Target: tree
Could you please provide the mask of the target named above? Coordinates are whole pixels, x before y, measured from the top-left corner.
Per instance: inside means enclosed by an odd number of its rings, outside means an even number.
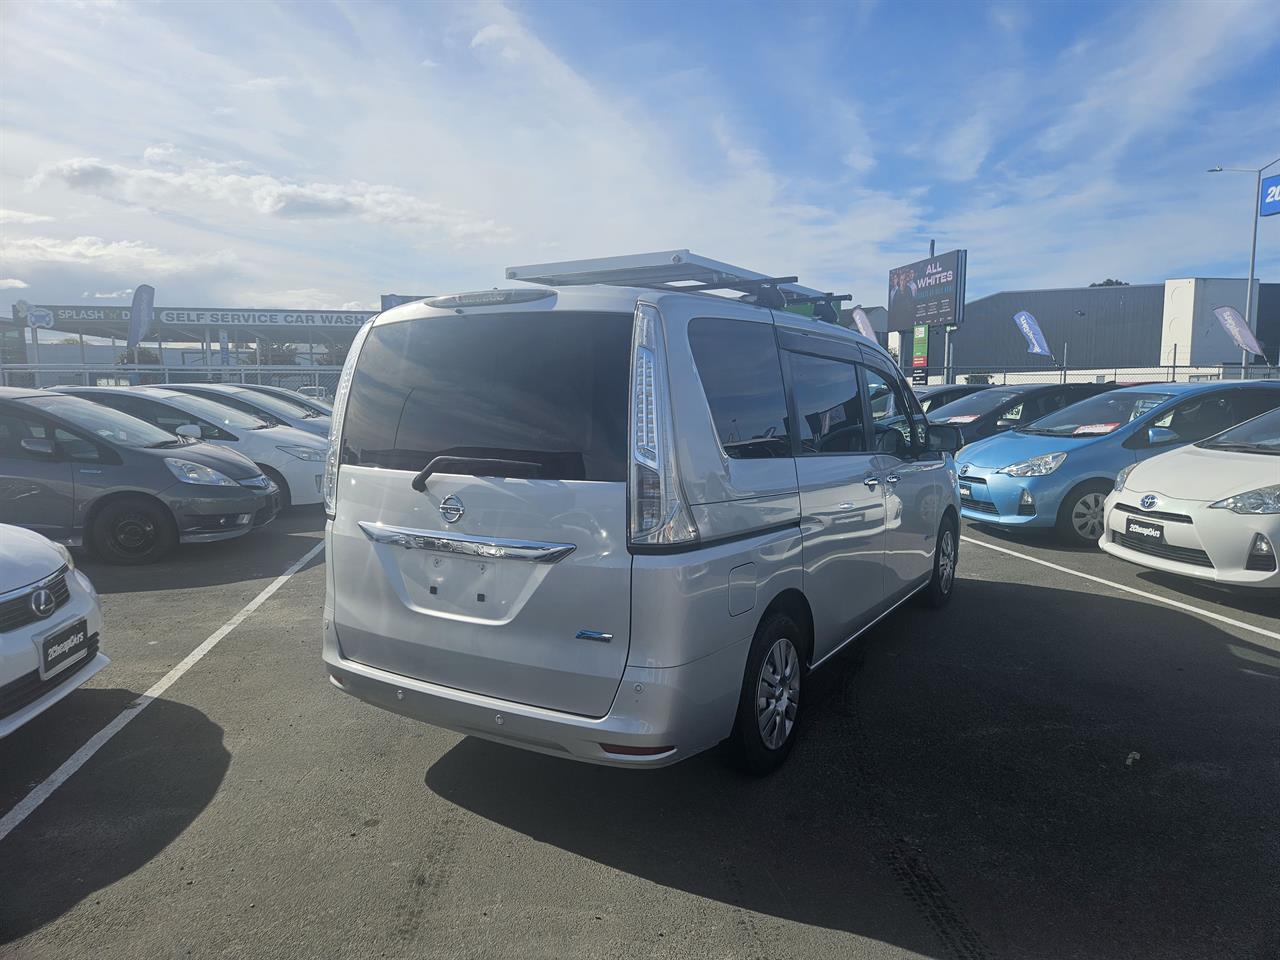
[[[161,362],[158,354],[154,349],[146,347],[139,347],[135,349],[136,356],[136,360],[130,360],[129,350],[120,353],[117,359],[117,363],[122,364],[136,363],[139,364],[158,364]]]
[[[1091,287],[1102,287],[1125,286],[1130,285],[1126,282],[1108,278],[1101,282],[1096,282],[1089,285]]]

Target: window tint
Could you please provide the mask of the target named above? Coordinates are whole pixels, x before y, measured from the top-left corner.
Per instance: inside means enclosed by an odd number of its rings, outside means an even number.
[[[0,457],[26,459],[47,459],[21,449],[21,440],[26,439],[48,439],[48,431],[41,422],[5,412],[0,414]]]
[[[886,445],[882,437],[887,430],[897,431],[909,447],[923,449],[926,444],[924,420],[916,415],[908,401],[903,387],[897,380],[870,367],[865,367],[868,396],[871,408],[875,450],[894,450],[893,446]]]
[[[73,461],[80,462],[95,462],[101,459],[101,452],[99,447],[92,442],[60,427],[54,429],[54,438],[62,455]]]
[[[59,395],[49,395],[29,400],[30,405],[64,420],[89,435],[106,442],[137,448],[167,444],[172,439],[168,434],[156,427],[134,417],[75,396]]]
[[[787,427],[785,398],[774,331],[771,324],[715,318],[697,318],[689,323],[689,341],[720,441],[728,456],[739,459],[782,457],[792,456]]]
[[[1234,409],[1234,398],[1229,394],[1219,393],[1199,396],[1176,405],[1170,412],[1156,421],[1154,425],[1171,429],[1184,442],[1198,441],[1227,429],[1243,419]]]
[[[343,463],[418,471],[437,456],[525,461],[540,464],[539,479],[624,481],[626,473],[631,314],[570,312],[508,314],[482,313],[406,321],[373,327],[364,345],[353,377],[343,428]]]
[[[862,405],[855,364],[834,359],[787,353],[799,421],[797,425],[801,443],[801,451],[805,454],[865,452],[867,447]]]

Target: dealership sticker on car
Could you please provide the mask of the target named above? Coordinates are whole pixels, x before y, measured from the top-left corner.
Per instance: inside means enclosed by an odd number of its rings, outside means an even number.
[[[962,497],[972,497],[972,486],[968,483],[961,482],[959,485],[959,492]]]
[[[1125,533],[1129,536],[1139,537],[1152,543],[1159,544],[1165,543],[1164,527],[1160,524],[1134,517],[1128,517],[1126,521]]]
[[[41,651],[41,674],[46,677],[55,673],[71,662],[80,659],[84,654],[89,645],[89,637],[86,620],[82,619],[73,624],[44,638],[40,645]]]

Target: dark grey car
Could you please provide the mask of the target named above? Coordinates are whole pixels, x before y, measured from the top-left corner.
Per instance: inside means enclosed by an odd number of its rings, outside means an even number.
[[[254,463],[236,452],[171,434],[132,416],[76,397],[20,388],[0,388],[0,522],[26,527],[64,544],[88,546],[106,561],[125,564],[156,562],[177,543],[203,542],[239,537],[274,518],[279,508],[279,491]]]

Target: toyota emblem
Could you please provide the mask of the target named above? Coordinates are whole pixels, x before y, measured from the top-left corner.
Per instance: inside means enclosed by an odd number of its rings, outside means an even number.
[[[967,476],[970,468],[970,464],[965,463],[960,466],[959,471],[960,476]]]
[[[56,608],[56,600],[52,591],[46,588],[40,588],[32,592],[29,601],[30,609],[37,618],[44,619],[50,616]]]
[[[1158,504],[1158,498],[1153,494],[1146,494],[1140,499],[1139,504],[1143,510],[1151,510]]]
[[[460,499],[452,494],[442,500],[438,509],[445,522],[452,524],[459,520],[463,515],[465,511],[464,505]]]

